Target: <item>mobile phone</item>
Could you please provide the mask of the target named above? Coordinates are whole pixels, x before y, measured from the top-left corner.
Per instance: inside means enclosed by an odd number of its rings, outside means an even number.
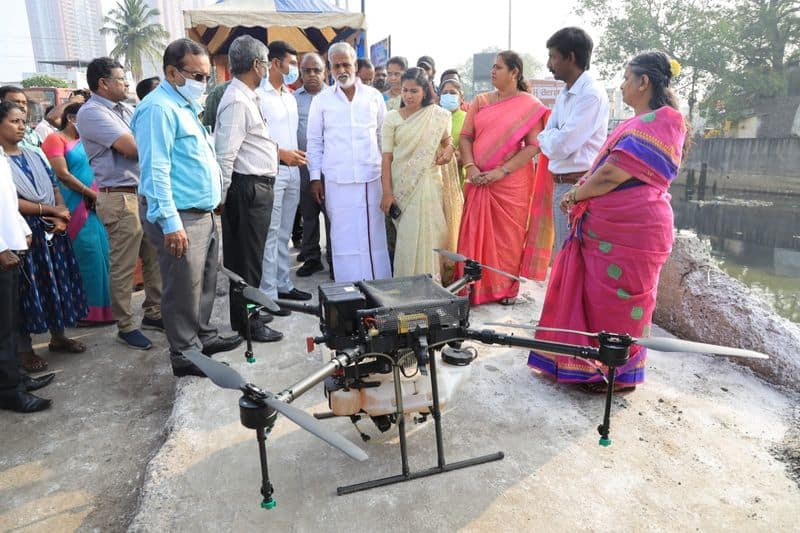
[[[394,203],[392,203],[389,210],[389,214],[392,219],[397,219],[401,216],[401,211],[399,207]]]

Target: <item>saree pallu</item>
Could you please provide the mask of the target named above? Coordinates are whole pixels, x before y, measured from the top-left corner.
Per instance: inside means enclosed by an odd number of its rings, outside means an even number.
[[[457,250],[461,254],[514,275],[523,275],[537,279],[544,279],[552,243],[552,220],[547,211],[540,208],[542,201],[552,197],[552,178],[547,170],[547,161],[541,155],[536,166],[532,160],[498,181],[485,185],[464,184],[465,202]],[[485,94],[477,97],[471,105],[461,135],[473,138],[473,155],[475,166],[483,172],[499,167],[519,152],[529,134],[539,134],[549,116],[549,110],[536,98],[528,94],[522,94],[490,105]],[[518,282],[484,269],[482,279],[472,286],[471,300],[474,305],[516,297],[519,289]],[[456,266],[456,277],[463,276],[463,265]]]
[[[626,121],[610,137],[592,168],[592,173],[607,162],[636,177],[636,181],[624,183],[612,192],[580,202],[571,212],[571,234],[554,263],[539,325],[594,332],[606,331],[644,337],[649,335],[652,316],[655,307],[660,270],[670,254],[673,238],[673,216],[667,189],[677,173],[682,156],[681,149],[685,135],[682,116],[670,108],[662,109]],[[607,370],[602,364],[540,351],[531,351],[527,365],[562,382],[598,382]],[[616,383],[622,386],[639,384],[644,381],[647,349],[634,344],[629,350],[630,360],[616,370]],[[559,332],[537,331],[535,338],[573,344],[598,346],[597,341],[580,335]]]
[[[68,188],[59,181],[59,188],[72,217],[67,226],[67,234],[72,242],[72,247],[79,266],[89,311],[80,321],[104,324],[113,321],[110,299],[109,258],[109,244],[105,228],[94,211],[88,208],[81,194]],[[86,152],[79,140],[69,141],[57,133],[48,137],[42,148],[48,158],[64,157],[70,173],[88,188],[98,191]]]
[[[391,112],[385,117],[382,133],[382,149],[393,154],[392,171],[392,186],[397,204],[401,211],[401,216],[393,221],[397,228],[397,234],[394,258],[394,275],[399,277],[430,273],[436,281],[441,281],[441,261],[439,255],[432,249],[444,247],[448,239],[448,229],[444,208],[442,173],[434,161],[442,139],[450,130],[450,114],[438,106],[428,105],[404,120],[398,112]]]

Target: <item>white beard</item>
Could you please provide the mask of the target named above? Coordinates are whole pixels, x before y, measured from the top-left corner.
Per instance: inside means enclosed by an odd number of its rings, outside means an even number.
[[[342,82],[341,80],[337,79],[337,83],[344,89],[348,89],[354,85],[356,80],[356,76],[349,76],[346,82]]]

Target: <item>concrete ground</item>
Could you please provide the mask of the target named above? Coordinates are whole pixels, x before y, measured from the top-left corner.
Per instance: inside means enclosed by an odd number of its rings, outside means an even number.
[[[579,393],[531,374],[525,365],[526,353],[517,349],[480,346],[472,377],[443,415],[447,460],[454,461],[501,450],[507,455],[502,461],[351,495],[336,496],[337,486],[400,473],[396,429],[382,434],[367,420],[359,426],[373,438],[364,444],[346,418],[322,421],[365,449],[371,459],[358,464],[281,417],[268,441],[269,466],[279,505],[271,511],[259,509],[260,472],[254,433],[240,426],[236,392],[220,390],[204,378],[178,379],[172,404],[173,379],[169,371],[163,336],[153,334],[159,345],[149,352],[131,352],[112,342],[113,329],[79,330],[93,346],[86,355],[51,357],[51,368],[62,369],[57,383],[44,390],[57,402],[49,412],[24,416],[1,412],[0,531],[117,531],[129,527],[133,531],[399,531],[646,530],[673,529],[779,531],[795,530],[800,489],[790,470],[800,464],[800,413],[795,412],[798,398],[771,387],[732,362],[703,355],[650,353],[647,384],[616,400],[612,414],[612,447],[598,447],[596,427],[602,418],[602,397]],[[277,392],[321,366],[323,351],[305,353],[305,337],[319,333],[315,318],[295,313],[272,324],[287,335],[280,344],[256,344],[256,364],[247,364],[240,350],[218,356],[259,386]],[[473,309],[472,326],[491,320],[529,322],[540,314],[544,285],[529,282],[523,286],[524,301],[511,308],[491,305]],[[436,464],[432,422],[416,425],[408,420],[411,470],[423,469]],[[320,384],[293,403],[311,413],[328,410]],[[327,280],[327,272],[298,282],[304,290]],[[220,298],[214,317],[225,324],[227,298]]]

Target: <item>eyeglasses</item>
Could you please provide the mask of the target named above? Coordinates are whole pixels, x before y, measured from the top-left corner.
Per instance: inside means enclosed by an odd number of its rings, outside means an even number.
[[[183,68],[178,68],[179,71],[189,74],[191,78],[198,82],[206,83],[210,80],[211,76],[203,73],[189,71]]]
[[[302,68],[301,71],[306,74],[320,74],[324,71],[320,68]]]

